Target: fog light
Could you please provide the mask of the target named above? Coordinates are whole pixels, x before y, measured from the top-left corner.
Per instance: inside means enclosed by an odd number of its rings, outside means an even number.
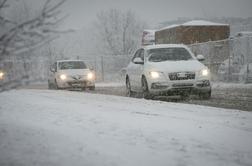
[[[199,87],[206,87],[210,86],[210,81],[208,80],[202,80],[204,81],[197,82],[196,86],[197,85]]]
[[[169,87],[168,85],[160,83],[152,83],[151,85],[151,89],[165,89]]]

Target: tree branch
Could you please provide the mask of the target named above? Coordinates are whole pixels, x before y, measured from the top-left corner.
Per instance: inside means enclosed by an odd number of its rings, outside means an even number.
[[[44,5],[39,15],[29,20],[27,20],[18,24],[18,23],[13,25],[8,29],[1,35],[0,33],[0,56],[7,54],[11,51],[16,47],[17,50],[22,49],[22,47],[28,47],[27,43],[31,44],[32,43],[36,43],[36,40],[39,44],[42,40],[46,40],[47,37],[51,35],[55,35],[58,31],[54,30],[56,25],[63,20],[66,16],[62,17],[58,17],[62,11],[58,10],[57,9],[67,0],[60,0],[58,3],[51,5],[52,0],[47,0]],[[3,0],[0,4],[0,9],[6,6],[6,4],[7,0]],[[0,17],[0,21],[5,19],[2,17]],[[6,20],[4,23],[11,22]],[[7,48],[10,47],[10,49]]]

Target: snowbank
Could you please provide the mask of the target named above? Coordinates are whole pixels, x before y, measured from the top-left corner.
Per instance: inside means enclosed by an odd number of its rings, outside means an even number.
[[[252,113],[233,110],[222,109],[200,106],[147,100],[94,94],[87,94],[83,92],[79,92],[46,90],[15,90],[1,93],[0,94],[0,165],[23,165],[27,166],[40,165],[56,165],[65,166],[72,165],[76,166],[81,165],[114,166],[137,166],[142,165],[146,166],[189,165],[197,166],[216,165],[252,165]]]

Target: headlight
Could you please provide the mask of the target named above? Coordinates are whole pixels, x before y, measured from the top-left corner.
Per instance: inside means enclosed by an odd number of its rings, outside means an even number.
[[[94,78],[94,74],[92,73],[88,73],[87,77],[88,79],[89,80],[95,79]]]
[[[155,71],[151,72],[150,71],[150,75],[152,79],[156,79],[160,77],[160,73],[158,72],[153,72]]]
[[[200,75],[203,76],[208,76],[209,74],[209,70],[208,69],[204,69],[200,71]]]
[[[3,79],[4,75],[4,73],[2,72],[0,72],[0,79]]]
[[[61,80],[64,80],[68,77],[64,74],[61,74],[60,77]]]

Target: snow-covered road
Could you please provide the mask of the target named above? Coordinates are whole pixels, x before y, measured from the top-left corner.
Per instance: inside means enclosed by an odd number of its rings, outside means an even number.
[[[193,105],[165,102],[105,95],[64,91],[35,90],[27,89],[25,90],[14,90],[0,93],[0,165],[19,165],[23,166],[46,165],[62,165],[109,166],[137,166],[142,165],[159,166],[176,165],[180,166],[189,165],[197,165],[201,166],[212,165],[241,165],[248,166],[252,165],[252,113],[235,110],[230,110]]]

